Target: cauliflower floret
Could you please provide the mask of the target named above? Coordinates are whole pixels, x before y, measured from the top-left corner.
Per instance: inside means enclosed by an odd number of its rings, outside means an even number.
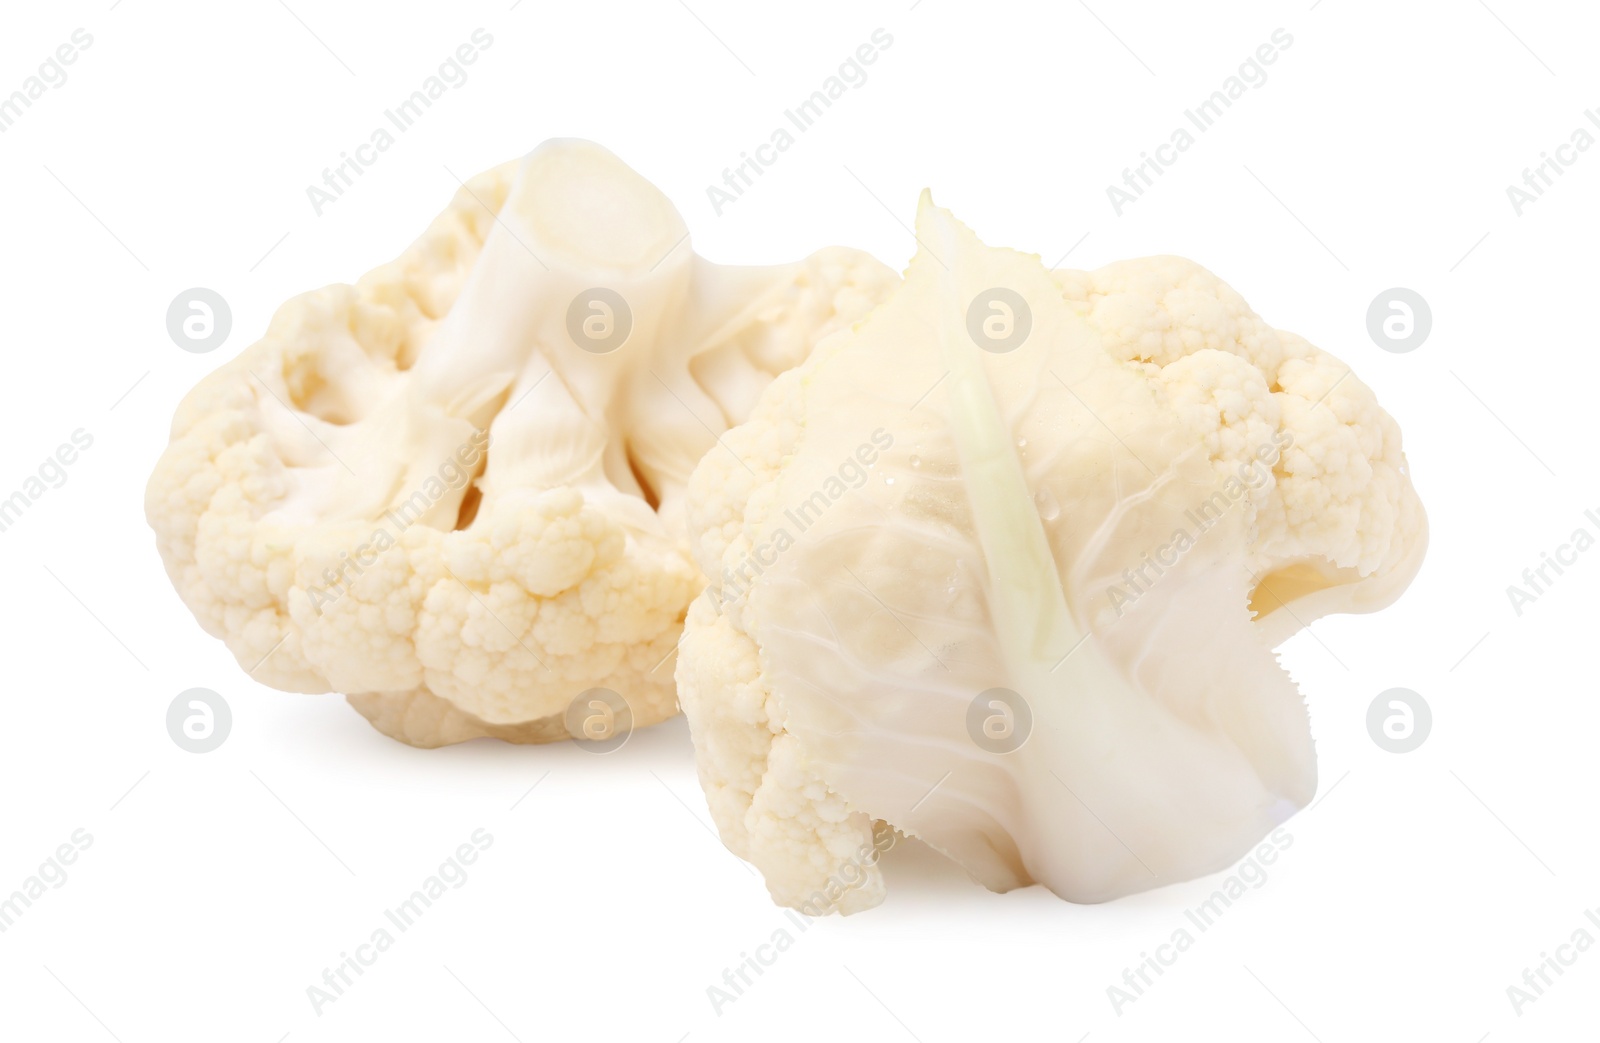
[[[1424,527],[1392,422],[1332,357],[1264,326],[1221,283],[1185,261],[1130,262],[1111,274],[1050,276],[1036,258],[987,247],[925,197],[917,221],[920,249],[899,289],[857,326],[824,340],[805,363],[773,381],[750,416],[690,476],[687,507],[695,559],[710,585],[689,611],[676,673],[704,791],[726,845],[761,869],[774,900],[813,913],[874,907],[885,894],[872,839],[891,829],[924,840],[995,891],[1039,883],[1074,901],[1101,901],[1226,867],[1315,795],[1316,765],[1306,705],[1270,650],[1276,620],[1372,606],[1408,582]],[[1366,577],[1291,589],[1286,580],[1305,559]],[[1266,584],[1297,610],[1251,613]],[[1385,493],[1370,488],[1385,467],[1402,482]]]
[[[1248,566],[1257,578],[1250,603],[1272,644],[1276,645],[1304,625],[1329,613],[1376,611],[1393,602],[1416,575],[1427,547],[1426,519],[1408,474],[1397,425],[1347,365],[1295,335],[1275,330],[1257,316],[1239,294],[1198,264],[1179,257],[1159,256],[1118,262],[1092,272],[1061,269],[1052,273],[1064,297],[1097,333],[1107,352],[1149,374],[1186,430],[1201,439],[1221,480],[1245,468],[1264,477],[1246,493],[1253,531]],[[1270,467],[1251,462],[1258,450],[1280,446]]]
[[[303,294],[280,308],[264,338],[201,382],[178,407],[169,444],[148,484],[145,510],[173,584],[205,630],[221,638],[256,680],[290,692],[341,692],[384,733],[429,747],[486,735],[525,743],[567,738],[564,714],[580,695],[601,687],[621,696],[636,727],[677,712],[669,660],[689,603],[702,584],[688,554],[682,498],[689,471],[729,425],[743,418],[773,375],[801,361],[819,336],[852,323],[895,285],[895,274],[863,254],[830,248],[796,264],[758,268],[719,267],[693,254],[681,218],[661,194],[613,156],[590,143],[557,141],[470,180],[412,247],[356,283]]]

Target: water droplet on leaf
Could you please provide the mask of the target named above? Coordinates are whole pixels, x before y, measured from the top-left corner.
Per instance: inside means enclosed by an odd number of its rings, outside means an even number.
[[[1053,521],[1060,515],[1060,505],[1048,488],[1041,488],[1036,497],[1036,504],[1041,517],[1046,521]]]

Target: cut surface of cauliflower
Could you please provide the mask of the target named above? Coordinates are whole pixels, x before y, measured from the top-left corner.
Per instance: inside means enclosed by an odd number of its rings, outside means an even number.
[[[889,827],[927,842],[995,891],[1038,883],[1073,901],[1100,901],[1213,872],[1233,863],[1316,792],[1315,755],[1304,701],[1275,658],[1273,613],[1253,614],[1263,581],[1276,585],[1305,559],[1385,577],[1392,589],[1355,598],[1314,600],[1327,586],[1283,594],[1301,617],[1391,600],[1409,579],[1423,526],[1393,425],[1362,387],[1338,399],[1343,367],[1299,342],[1267,330],[1215,279],[1182,261],[1140,280],[1132,270],[1098,285],[1123,287],[1119,300],[1048,272],[1037,258],[988,247],[924,197],[916,230],[921,248],[895,293],[852,330],[825,339],[805,364],[775,380],[754,411],[692,475],[687,501],[695,558],[711,584],[690,609],[676,674],[703,787],[725,844],[760,869],[776,902],[816,912],[870,909],[886,894],[872,839]],[[1376,458],[1399,477],[1391,511],[1344,512]],[[1333,485],[1324,495],[1276,489],[1289,474]],[[1342,416],[1359,444],[1337,460]],[[1184,304],[1162,288],[1187,281],[1198,300]]]
[[[703,583],[688,557],[682,499],[689,472],[729,426],[743,419],[773,376],[801,361],[819,335],[848,326],[895,285],[895,274],[863,253],[831,247],[793,265],[722,267],[694,254],[682,219],[660,192],[607,151],[584,141],[550,141],[528,156],[470,179],[410,249],[357,282],[306,293],[282,306],[262,339],[201,382],[178,406],[169,443],[147,485],[146,514],[170,577],[187,607],[257,681],[291,692],[340,692],[381,731],[419,747],[489,736],[522,743],[566,739],[597,698],[639,727],[677,712],[669,665],[687,606]]]

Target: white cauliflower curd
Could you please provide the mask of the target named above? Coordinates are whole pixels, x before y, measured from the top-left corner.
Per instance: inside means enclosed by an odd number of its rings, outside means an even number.
[[[1315,794],[1316,762],[1306,707],[1271,648],[1325,612],[1374,610],[1394,600],[1418,571],[1427,531],[1394,423],[1342,362],[1260,321],[1237,294],[1201,268],[1173,257],[1124,262],[1094,273],[1050,273],[1035,257],[989,247],[925,197],[915,227],[921,248],[891,298],[769,386],[754,411],[692,474],[687,501],[695,557],[711,585],[689,612],[676,674],[708,802],[726,845],[760,869],[775,900],[814,912],[865,910],[885,897],[876,855],[888,827],[928,843],[995,891],[1039,883],[1068,900],[1096,903],[1229,866]]]
[[[563,739],[574,733],[569,708],[605,688],[626,703],[613,709],[637,727],[676,712],[669,658],[688,604],[703,585],[689,558],[682,503],[688,473],[732,424],[742,421],[772,377],[802,360],[818,337],[857,320],[897,282],[891,271],[858,251],[830,248],[792,265],[743,268],[711,264],[692,253],[681,217],[657,190],[603,148],[581,141],[550,141],[523,159],[473,177],[410,249],[358,281],[301,295],[279,309],[264,338],[197,385],[177,409],[169,443],[148,484],[145,511],[170,577],[187,606],[257,680],[289,692],[340,692],[383,732],[420,747],[489,735],[521,743]]]

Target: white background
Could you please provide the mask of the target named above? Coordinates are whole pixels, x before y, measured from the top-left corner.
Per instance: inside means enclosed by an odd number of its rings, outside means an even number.
[[[1505,990],[1600,908],[1600,847],[1595,837],[1597,549],[1517,616],[1505,590],[1600,507],[1594,448],[1597,148],[1519,217],[1505,191],[1600,106],[1595,14],[1577,3],[1232,3],[883,4],[591,3],[197,3],[109,0],[9,8],[0,41],[0,93],[9,93],[80,26],[95,38],[69,75],[0,137],[0,276],[6,320],[0,494],[10,494],[80,426],[95,444],[1,540],[6,652],[0,893],[14,889],[77,828],[94,838],[69,875],[0,937],[0,1033],[9,1039],[116,1040],[891,1040],[1574,1040],[1596,1031],[1600,947],[1518,1016]],[[904,226],[924,185],[984,237],[1081,268],[1157,251],[1193,256],[1236,286],[1260,313],[1351,363],[1398,421],[1433,531],[1428,561],[1404,600],[1380,616],[1326,618],[1282,649],[1311,706],[1322,775],[1321,802],[1291,821],[1292,849],[1136,1003],[1115,1012],[1106,989],[1178,927],[1216,879],[1086,908],[1035,889],[993,896],[924,850],[891,854],[884,906],[799,933],[712,833],[682,720],[646,732],[612,755],[481,742],[427,753],[383,739],[337,697],[289,696],[257,686],[192,620],[167,583],[142,514],[142,489],[181,393],[260,334],[277,304],[299,291],[354,277],[398,253],[470,174],[566,134],[601,141],[677,200],[701,253],[723,261],[783,261],[838,241],[903,267],[914,245]],[[338,202],[316,217],[304,191],[479,26],[495,38],[464,86],[445,97]],[[470,875],[319,1017],[305,991],[479,826],[495,838]],[[1119,218],[1104,191],[1281,26],[1295,41],[1254,89]],[[853,90],[719,218],[704,192],[880,26],[894,43]],[[164,329],[168,302],[189,286],[214,287],[232,304],[234,335],[210,356],[178,351]],[[234,708],[233,735],[213,754],[181,752],[163,727],[168,702],[194,685],[216,689]],[[1416,753],[1385,754],[1366,733],[1367,705],[1391,686],[1414,688],[1434,707],[1435,732]],[[1415,288],[1433,307],[1432,336],[1412,354],[1381,352],[1365,332],[1368,303],[1391,286]],[[717,1014],[706,989],[784,925],[798,938],[743,996]]]

